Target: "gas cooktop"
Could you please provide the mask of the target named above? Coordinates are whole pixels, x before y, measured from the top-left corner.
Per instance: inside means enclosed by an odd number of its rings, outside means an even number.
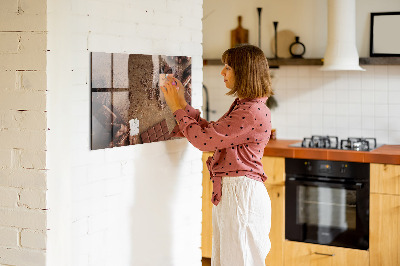
[[[350,138],[339,140],[338,136],[322,136],[314,135],[310,137],[305,137],[302,142],[295,143],[288,146],[294,147],[311,148],[338,149],[343,150],[368,151],[370,151],[382,145],[377,145],[376,138],[348,137]]]

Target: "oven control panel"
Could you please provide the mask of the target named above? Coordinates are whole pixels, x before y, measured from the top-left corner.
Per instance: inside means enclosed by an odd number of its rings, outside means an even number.
[[[285,166],[286,170],[286,174],[304,176],[322,176],[340,178],[348,178],[365,179],[369,179],[369,164],[367,163],[348,162],[338,161],[317,160],[297,159],[286,158],[286,162]]]

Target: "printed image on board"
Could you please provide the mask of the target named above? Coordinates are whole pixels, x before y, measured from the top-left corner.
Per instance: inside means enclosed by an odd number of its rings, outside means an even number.
[[[91,56],[91,92],[92,96],[91,113],[91,150],[100,149],[154,142],[171,139],[169,132],[175,127],[176,122],[166,103],[160,87],[164,81],[166,74],[171,75],[181,81],[185,88],[185,99],[190,105],[191,101],[191,58],[183,56],[146,55],[140,54],[121,54],[93,52]]]

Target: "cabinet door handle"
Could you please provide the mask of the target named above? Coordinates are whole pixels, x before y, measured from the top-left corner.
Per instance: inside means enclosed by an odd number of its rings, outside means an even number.
[[[313,253],[317,255],[331,256],[335,256],[335,254],[331,254],[316,252]]]

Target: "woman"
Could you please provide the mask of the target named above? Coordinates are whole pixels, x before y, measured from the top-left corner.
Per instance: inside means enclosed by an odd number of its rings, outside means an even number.
[[[244,45],[226,50],[222,56],[222,61],[225,65],[221,72],[226,86],[229,90],[227,95],[232,95],[237,97],[228,111],[217,122],[208,122],[200,117],[200,111],[192,108],[184,99],[184,89],[180,81],[171,77],[162,89],[167,103],[178,123],[172,134],[186,137],[192,145],[203,151],[214,151],[213,157],[208,158],[207,164],[213,184],[213,193],[212,197],[213,207],[213,240],[212,265],[233,266],[238,265],[265,265],[265,259],[270,249],[269,235],[271,219],[271,203],[266,189],[263,183],[266,179],[261,162],[264,149],[268,142],[270,136],[271,124],[270,111],[266,105],[266,100],[272,93],[268,64],[266,58],[260,49],[251,45]]]

